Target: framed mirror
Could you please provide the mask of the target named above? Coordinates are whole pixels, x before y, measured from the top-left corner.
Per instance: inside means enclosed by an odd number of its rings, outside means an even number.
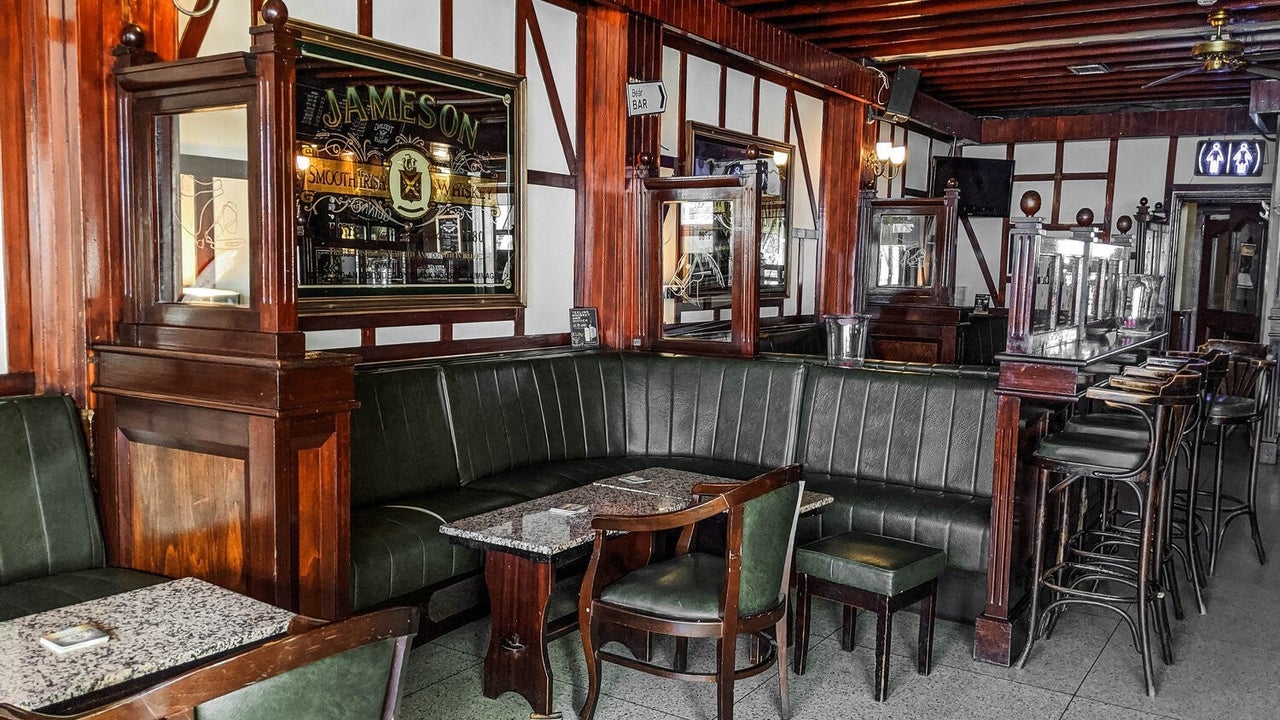
[[[790,278],[791,194],[790,169],[794,153],[793,146],[764,138],[689,121],[686,126],[686,169],[689,176],[741,176],[755,172],[759,207],[759,283],[761,297],[786,297]],[[727,246],[722,239],[710,255],[716,262],[712,275],[728,279],[732,277]],[[712,283],[703,284],[704,292],[726,294],[729,286]]]

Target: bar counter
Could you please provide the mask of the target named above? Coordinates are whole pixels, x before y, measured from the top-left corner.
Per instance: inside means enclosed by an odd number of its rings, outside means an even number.
[[[976,620],[974,658],[1008,667],[1014,655],[1014,629],[1021,615],[1031,557],[1030,529],[1032,524],[1033,480],[1024,461],[1047,430],[1050,414],[1046,409],[1062,409],[1078,401],[1094,374],[1109,372],[1114,361],[1135,350],[1155,349],[1168,337],[1166,332],[1126,335],[1111,332],[1049,346],[1035,346],[1023,353],[1013,349],[996,355],[1001,368],[997,390],[996,430],[986,609]],[[1019,627],[1019,643],[1026,628]]]

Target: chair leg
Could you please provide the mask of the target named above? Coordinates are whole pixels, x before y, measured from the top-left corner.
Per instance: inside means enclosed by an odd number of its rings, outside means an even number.
[[[785,613],[775,627],[776,655],[776,664],[779,676],[780,717],[784,720],[790,720],[791,712],[788,684],[787,631],[787,618]]]
[[[1251,433],[1252,447],[1251,463],[1246,497],[1252,537],[1258,558],[1261,565],[1267,565],[1267,555],[1262,540],[1259,527],[1257,513],[1257,481],[1259,461],[1262,419],[1252,423]]]
[[[1210,534],[1210,555],[1208,573],[1211,578],[1215,573],[1221,542],[1221,523],[1225,430],[1225,425],[1219,425],[1215,459],[1215,474],[1212,495]]]
[[[804,574],[798,574],[797,579],[795,623],[796,621],[795,652],[794,665],[796,674],[801,675],[805,674],[809,639],[810,604],[811,599],[808,589],[808,576]]]
[[[1024,647],[1016,663],[1018,669],[1023,669],[1036,639],[1040,622],[1040,584],[1043,571],[1043,556],[1045,537],[1047,480],[1049,475],[1048,471],[1040,470],[1037,474],[1035,517],[1033,527],[1033,566],[1031,578],[1031,599],[1029,631]]]
[[[722,720],[732,720],[734,701],[734,684],[737,635],[728,635],[717,640],[718,653],[716,670],[717,674],[716,684],[717,688],[717,719]]]
[[[685,637],[675,637],[675,647],[673,661],[673,669],[678,672],[685,672],[687,669],[688,647],[689,638]]]
[[[1206,607],[1203,596],[1203,588],[1206,582],[1203,569],[1203,563],[1196,538],[1196,527],[1199,485],[1199,471],[1202,429],[1193,439],[1194,446],[1192,450],[1188,476],[1188,494],[1184,530],[1190,579],[1192,584],[1198,611],[1202,615],[1206,613]]]
[[[588,680],[588,692],[583,706],[579,713],[579,720],[592,720],[598,700],[601,682],[602,663],[597,652],[595,635],[598,624],[593,620],[588,623],[580,623],[581,634]]]
[[[855,641],[857,608],[850,605],[842,605],[842,615],[841,646],[843,650],[847,652],[853,650],[855,646]]]
[[[877,617],[876,658],[875,679],[875,701],[880,702],[884,701],[888,693],[889,668],[892,628],[892,614],[888,608],[889,597],[883,596],[878,600]]]
[[[918,645],[917,666],[918,674],[928,676],[931,672],[935,619],[936,580],[934,580],[929,594],[920,603],[920,621]]]

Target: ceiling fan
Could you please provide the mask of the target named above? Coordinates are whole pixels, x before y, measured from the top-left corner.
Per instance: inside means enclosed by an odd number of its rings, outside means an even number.
[[[1212,36],[1195,44],[1192,48],[1191,54],[1197,63],[1193,66],[1145,84],[1141,89],[1147,89],[1200,72],[1212,73],[1244,71],[1259,76],[1280,79],[1280,68],[1265,67],[1255,64],[1259,56],[1246,58],[1247,43],[1232,38],[1226,30],[1230,23],[1228,10],[1220,9],[1209,13],[1208,22],[1214,29]]]

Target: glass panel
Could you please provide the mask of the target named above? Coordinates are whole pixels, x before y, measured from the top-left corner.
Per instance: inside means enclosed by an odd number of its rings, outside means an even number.
[[[1078,277],[1082,258],[1074,257],[1065,257],[1062,267],[1062,272],[1059,279],[1058,297],[1061,298],[1057,315],[1057,321],[1059,325],[1070,325],[1075,323]]]
[[[936,219],[935,215],[916,215],[886,214],[880,216],[876,225],[878,244],[876,251],[876,288],[932,288],[935,259]]]
[[[1053,330],[1056,326],[1059,286],[1058,277],[1061,273],[1062,256],[1055,254],[1042,253],[1037,257],[1032,326],[1035,331]]]
[[[737,201],[669,201],[659,204],[661,241],[660,280],[662,287],[662,339],[725,341],[731,340],[732,300],[729,290],[732,276],[732,248],[738,205]]]
[[[162,261],[172,268],[170,286],[161,289],[161,301],[247,307],[252,301],[250,278],[251,258],[249,239],[252,217],[249,199],[247,110],[242,106],[187,113],[158,119],[161,129],[168,128],[172,135],[176,175],[170,187],[171,198],[162,198],[162,206],[172,213],[178,236],[161,242],[174,245],[160,248]]]
[[[412,67],[359,68],[333,61],[305,57],[299,62],[297,92],[297,221],[299,229],[299,297],[451,295],[516,295],[517,199],[515,96],[511,88]]]

